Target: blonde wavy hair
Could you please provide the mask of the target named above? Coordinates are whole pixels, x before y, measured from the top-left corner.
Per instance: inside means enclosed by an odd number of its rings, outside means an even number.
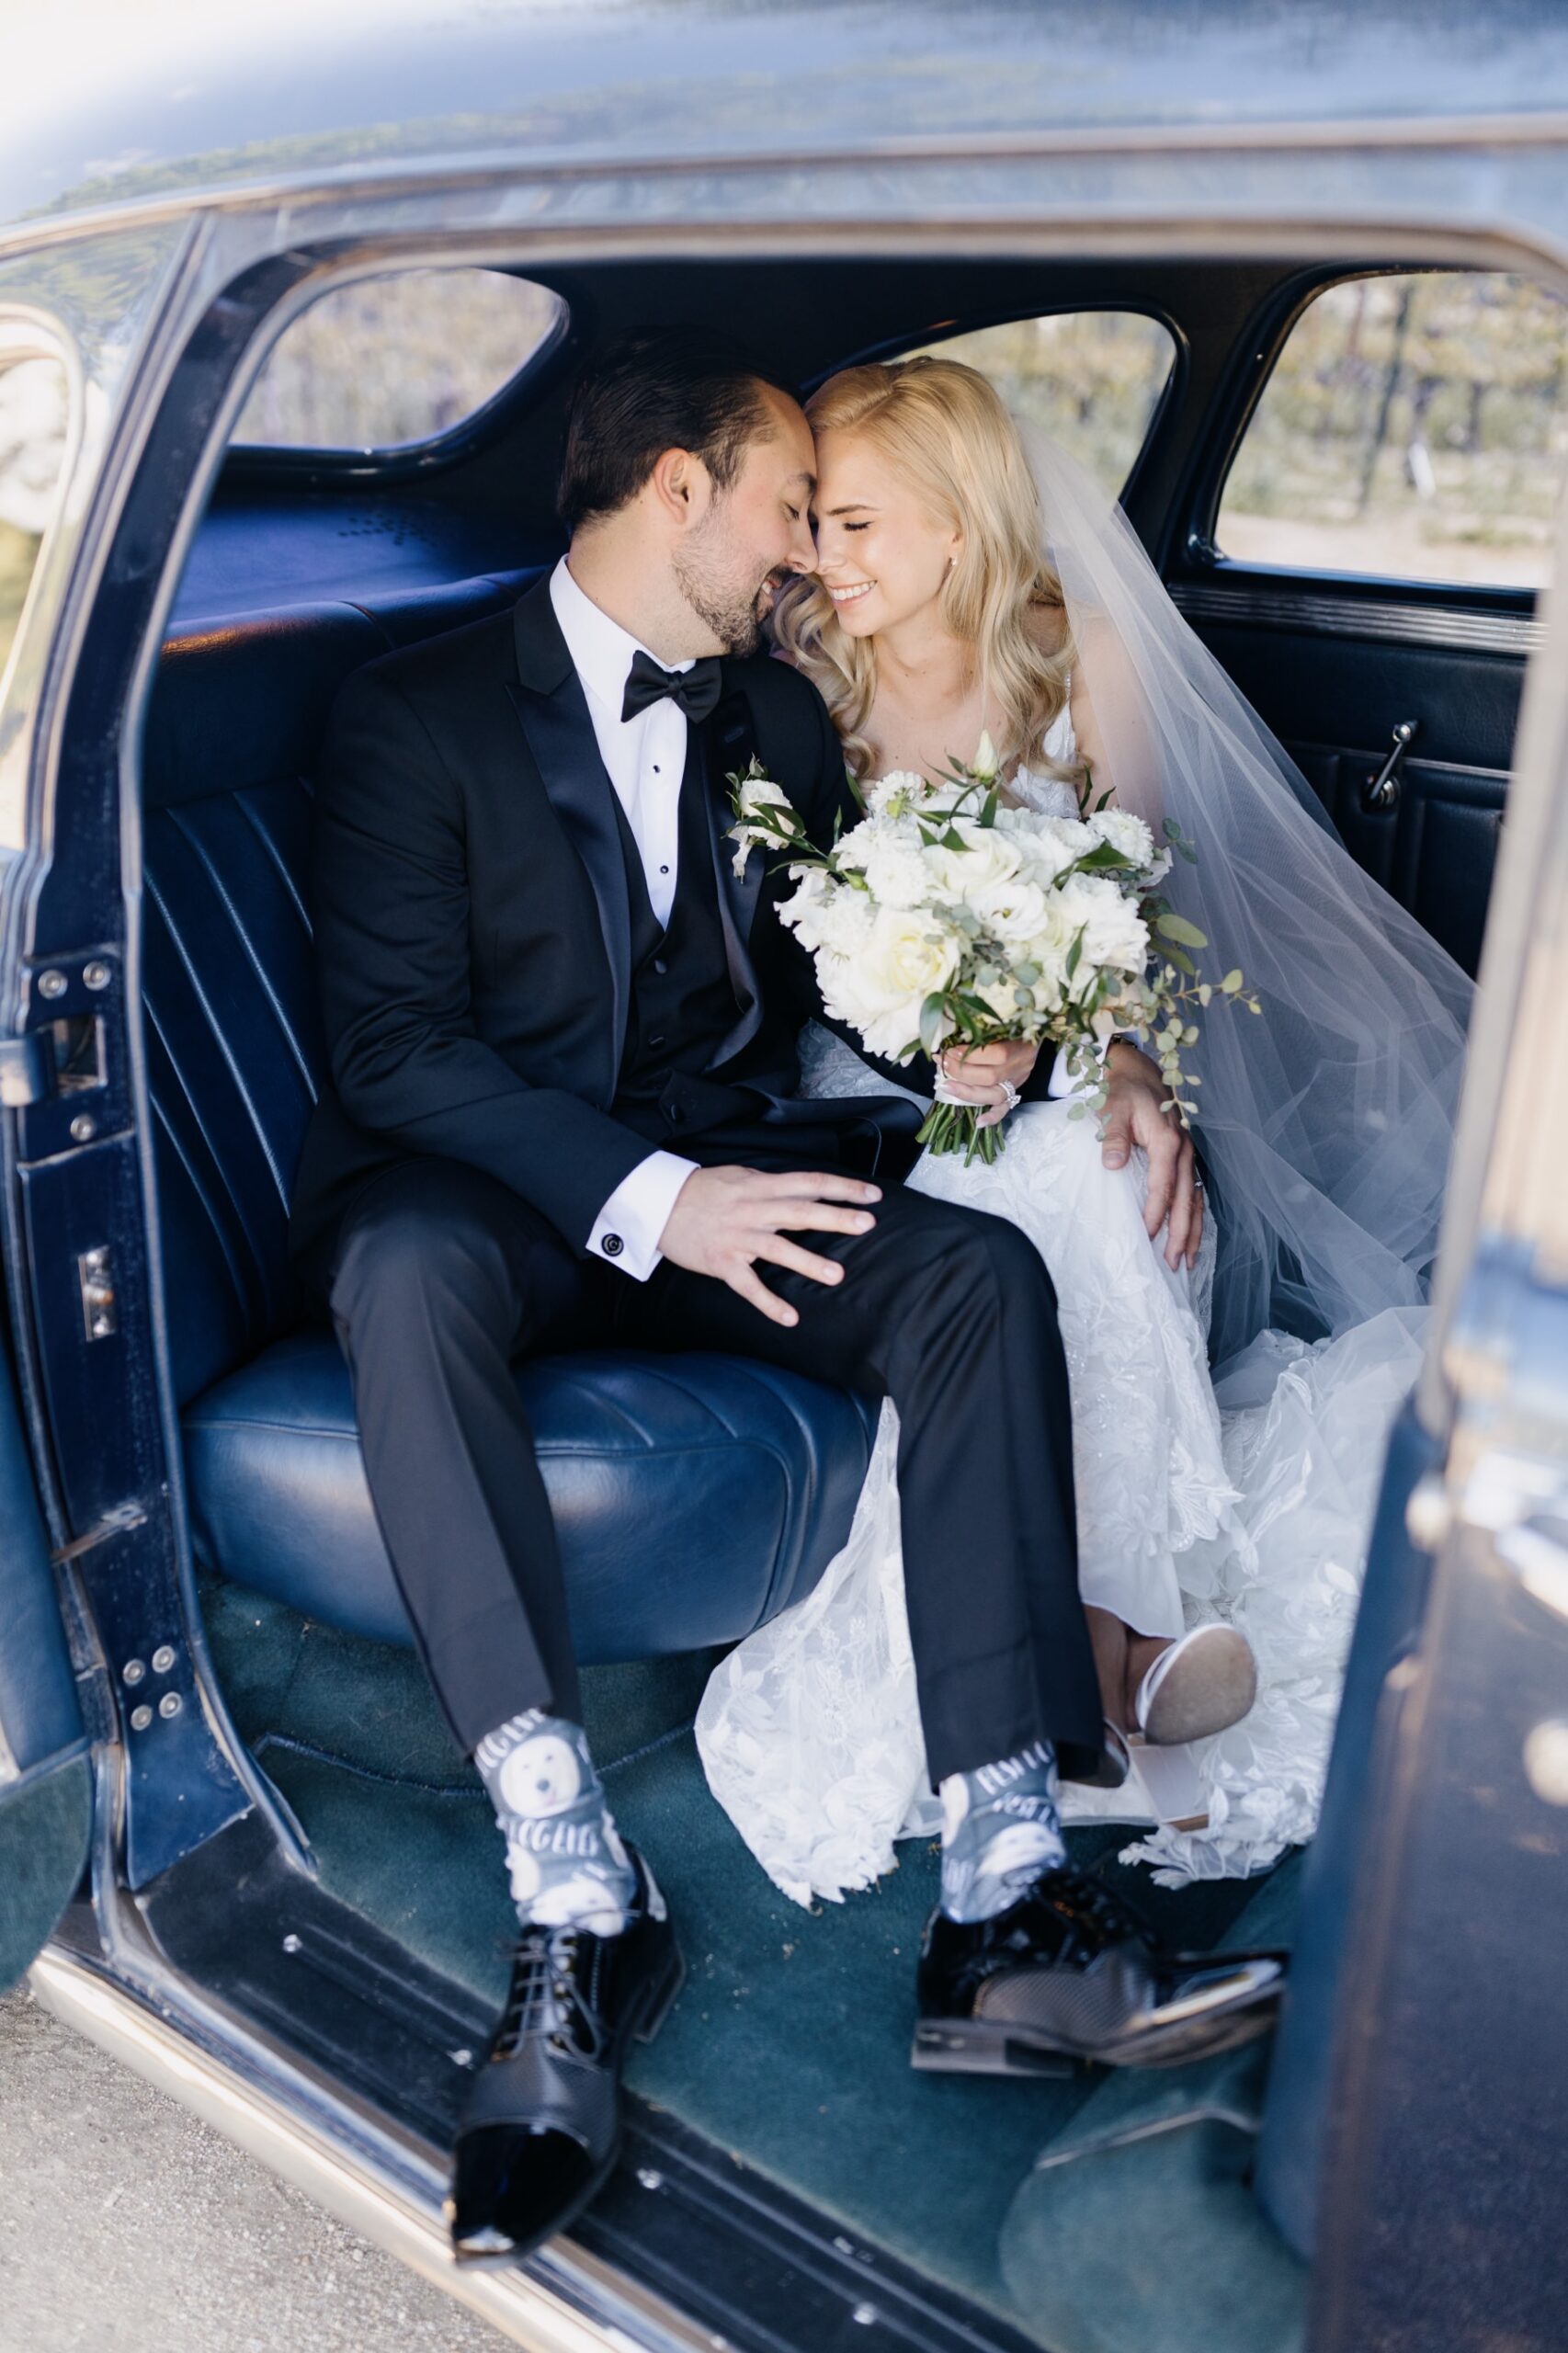
[[[1039,494],[1015,421],[985,376],[956,360],[923,356],[902,361],[854,366],[827,380],[806,404],[814,430],[852,430],[866,437],[912,484],[943,522],[962,532],[962,548],[939,593],[943,618],[954,636],[977,647],[984,705],[994,696],[1001,705],[1006,740],[997,746],[1007,762],[1028,752],[1065,706],[1074,651],[1060,580],[1046,557]],[[864,779],[872,754],[863,734],[877,687],[873,642],[846,633],[821,579],[804,574],[781,592],[773,617],[774,642],[821,691],[838,731],[851,774]],[[1043,607],[1062,614],[1062,641],[1052,652],[1041,645],[1029,620]]]

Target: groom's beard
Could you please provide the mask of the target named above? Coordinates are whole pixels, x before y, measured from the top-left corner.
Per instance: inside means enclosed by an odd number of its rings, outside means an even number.
[[[733,656],[745,657],[756,652],[760,642],[762,626],[772,608],[777,591],[788,575],[786,571],[771,570],[746,590],[719,576],[705,556],[699,535],[698,542],[689,551],[677,552],[674,563],[676,581],[691,609]]]

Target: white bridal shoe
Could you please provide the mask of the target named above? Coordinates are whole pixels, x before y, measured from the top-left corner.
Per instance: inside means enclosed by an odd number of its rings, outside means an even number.
[[[1139,1686],[1134,1703],[1135,1722],[1144,1741],[1155,1746],[1177,1746],[1214,1735],[1244,1719],[1252,1709],[1258,1690],[1256,1657],[1244,1634],[1231,1626],[1212,1624],[1197,1628],[1171,1644],[1150,1666]]]

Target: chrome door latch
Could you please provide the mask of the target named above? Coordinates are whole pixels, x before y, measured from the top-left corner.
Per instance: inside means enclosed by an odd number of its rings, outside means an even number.
[[[119,1329],[115,1268],[111,1252],[108,1245],[97,1245],[77,1256],[78,1276],[86,1338],[90,1343],[111,1336]]]
[[[38,1030],[0,1039],[0,1107],[20,1108],[40,1102],[54,1090],[54,1064],[46,1036]]]
[[[1369,812],[1388,812],[1397,805],[1401,789],[1399,767],[1419,731],[1419,721],[1399,722],[1393,728],[1392,747],[1381,768],[1366,781],[1363,790],[1363,806]]]

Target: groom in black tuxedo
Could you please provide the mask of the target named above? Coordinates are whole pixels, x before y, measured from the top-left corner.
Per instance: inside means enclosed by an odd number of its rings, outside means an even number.
[[[1261,1981],[1194,2006],[1136,1925],[1066,1868],[1054,1809],[1057,1769],[1092,1774],[1101,1753],[1101,1703],[1075,1578],[1068,1388],[1050,1279],[1035,1248],[1009,1223],[903,1189],[916,1114],[903,1099],[798,1100],[794,1037],[822,1009],[810,959],[775,915],[782,881],[758,852],[734,875],[724,778],[756,755],[822,843],[855,813],[829,714],[807,680],[758,651],[759,629],[780,581],[811,566],[812,435],[790,395],[726,343],[671,329],[608,352],[577,387],[562,483],[571,553],[510,612],[373,663],[344,688],[323,758],[313,894],[330,1077],[308,1135],[292,1211],[297,1269],[330,1310],[352,1368],[368,1483],[432,1684],[496,1803],[523,1924],[510,2004],[460,2133],[452,2221],[460,2255],[508,2254],[536,2242],[592,2195],[614,2157],[618,2070],[628,2036],[651,2031],[678,1984],[679,1961],[657,1884],[616,1832],[585,1740],[554,1531],[511,1366],[519,1354],[600,1345],[747,1353],[897,1402],[905,1583],[927,1759],[949,1817],[943,1904],[926,1936],[917,2060],[997,2072],[1030,2047],[1111,2057],[1157,2055],[1262,1990]],[[1145,1083],[1132,1055],[1114,1084],[1131,1096]]]

